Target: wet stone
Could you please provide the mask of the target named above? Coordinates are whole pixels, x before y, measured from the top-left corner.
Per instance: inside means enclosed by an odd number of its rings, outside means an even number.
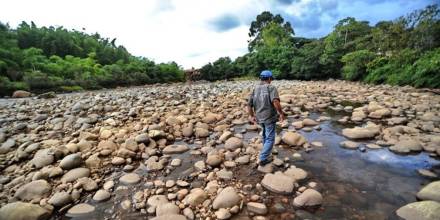
[[[65,170],[73,169],[74,168],[79,167],[82,163],[83,161],[80,155],[78,154],[70,154],[63,158],[60,163],[60,167]]]
[[[45,180],[37,180],[26,184],[20,187],[16,192],[14,196],[15,197],[20,199],[24,201],[28,201],[36,199],[41,199],[50,194],[51,190],[51,187],[49,183]]]
[[[49,200],[48,203],[51,204],[55,206],[63,206],[71,202],[72,200],[71,195],[67,192],[62,191],[64,192],[58,192],[53,195]]]
[[[264,215],[268,212],[266,205],[262,203],[250,202],[248,204],[247,202],[247,207],[248,211],[255,213],[255,214]]]
[[[141,179],[139,175],[135,173],[128,173],[130,174],[126,174],[122,176],[119,180],[122,184],[130,185],[133,184],[139,183]]]
[[[435,201],[440,202],[440,181],[434,181],[423,187],[417,194],[417,198],[418,198],[422,200],[431,200]]]
[[[166,147],[165,147],[162,152],[165,154],[179,154],[189,150],[189,147],[185,145],[170,145]]]
[[[93,212],[95,209],[95,207],[86,203],[81,203],[74,206],[68,210],[66,215],[71,217],[75,217],[75,216],[87,214]]]
[[[307,189],[300,195],[295,198],[293,202],[294,205],[299,207],[308,206],[312,206],[321,205],[323,201],[323,198],[321,194],[317,191],[313,189]]]
[[[401,218],[407,220],[437,220],[440,215],[440,204],[439,202],[431,201],[421,201],[419,202],[414,202],[406,205],[400,208],[396,211],[396,214]]]
[[[277,193],[283,194],[287,194],[292,193],[292,192],[294,188],[294,179],[283,174],[279,172],[278,172],[274,174],[270,173],[266,174],[261,182],[261,185],[270,191]]]
[[[16,220],[44,220],[49,219],[51,213],[47,210],[38,205],[33,204],[29,203],[19,202],[12,202],[14,203],[9,203],[5,205],[0,208],[0,219],[2,219],[9,220],[7,219]]]
[[[223,169],[221,170],[217,172],[216,171],[216,176],[221,179],[225,180],[229,180],[233,178],[233,172],[231,171],[225,170],[227,169]]]
[[[98,202],[104,201],[110,198],[111,196],[111,195],[108,191],[104,190],[99,190],[94,194],[93,199],[94,200]]]
[[[82,177],[88,177],[90,174],[90,170],[87,168],[76,168],[74,169],[73,169],[64,174],[61,180],[63,183],[72,182]]]
[[[241,199],[239,195],[237,194],[236,190],[232,187],[227,187],[220,192],[214,200],[213,203],[213,208],[216,209],[225,208],[229,208],[239,203]]]
[[[216,215],[217,219],[222,220],[228,219],[232,216],[230,212],[229,211],[229,210],[222,208],[221,209],[215,212],[215,217]]]

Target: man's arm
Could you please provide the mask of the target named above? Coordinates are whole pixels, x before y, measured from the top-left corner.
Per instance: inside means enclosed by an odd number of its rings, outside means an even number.
[[[280,102],[279,94],[278,93],[278,89],[277,91],[276,87],[270,86],[270,91],[269,89],[270,95],[270,99],[274,107],[278,113],[279,115],[279,121],[281,121],[281,122],[285,120],[285,115],[282,109]]]
[[[253,95],[254,91],[253,90],[249,97],[248,102],[247,108],[248,110],[249,117],[249,121],[254,124],[256,123],[255,113],[253,107]]]
[[[247,107],[249,116],[254,117],[255,115],[254,111],[252,106],[248,105]]]
[[[283,111],[281,106],[280,101],[278,98],[274,99],[272,102],[274,107],[278,113],[280,118],[280,121],[284,121],[285,119],[285,115]]]

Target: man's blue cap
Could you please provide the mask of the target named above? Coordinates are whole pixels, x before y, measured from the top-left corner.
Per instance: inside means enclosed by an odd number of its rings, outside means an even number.
[[[269,70],[265,70],[260,73],[260,77],[269,78],[267,77],[272,77],[272,72]]]

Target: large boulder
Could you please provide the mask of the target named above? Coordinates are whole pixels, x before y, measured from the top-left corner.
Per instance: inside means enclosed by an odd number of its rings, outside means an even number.
[[[361,145],[359,143],[351,141],[344,141],[340,143],[340,146],[344,148],[351,149],[359,149],[357,148]]]
[[[180,210],[180,208],[178,206],[173,203],[164,203],[166,204],[161,204],[156,207],[156,216],[161,216],[173,214],[179,214]]]
[[[71,202],[72,200],[72,199],[71,195],[67,192],[62,191],[60,192],[56,192],[48,201],[48,203],[58,207],[63,206]]]
[[[228,139],[227,139],[224,146],[225,146],[226,149],[230,150],[234,150],[238,148],[240,148],[243,146],[243,142],[242,139],[236,137],[232,137]]]
[[[233,187],[226,187],[220,192],[214,200],[213,203],[213,208],[215,209],[226,208],[230,208],[238,204],[241,200],[241,198]]]
[[[148,135],[149,134],[140,134],[135,137],[135,141],[138,143],[142,143],[146,145],[148,145],[150,141],[150,139]]]
[[[351,120],[355,122],[359,122],[365,119],[367,116],[364,111],[360,110],[359,111],[355,111],[352,113]]]
[[[418,202],[414,202],[406,205],[400,208],[396,211],[396,214],[401,218],[405,220],[438,220],[440,215],[440,203],[435,201],[422,201]]]
[[[390,116],[391,114],[391,110],[390,110],[386,108],[382,108],[382,109],[375,110],[374,112],[370,112],[370,114],[368,116],[369,118],[380,119],[384,117]]]
[[[129,138],[125,140],[123,147],[127,149],[132,152],[137,152],[139,149],[138,143],[142,143],[141,142],[137,142],[136,140],[132,138]],[[145,135],[144,133],[143,135]]]
[[[66,215],[72,217],[73,217],[90,213],[94,211],[95,209],[95,207],[89,204],[85,203],[81,203],[72,207],[68,210]]]
[[[18,198],[24,201],[28,201],[36,199],[38,200],[44,198],[44,197],[49,195],[51,191],[51,187],[49,183],[45,180],[35,180],[20,187],[15,193],[14,197]]]
[[[294,167],[292,167],[288,169],[284,172],[284,175],[288,176],[294,179],[296,183],[297,182],[300,181],[304,179],[308,176],[306,171],[300,168]]]
[[[59,166],[63,169],[66,170],[72,169],[78,167],[82,164],[83,161],[80,155],[81,154],[72,154],[68,155],[62,159]]]
[[[12,95],[12,98],[23,98],[30,97],[31,95],[31,93],[23,90],[19,90],[15,91]]]
[[[266,214],[268,210],[265,204],[262,203],[250,202],[248,203],[247,204],[247,210],[253,213],[260,215],[264,215]]]
[[[398,153],[409,153],[413,151],[416,152],[420,151],[423,149],[421,144],[418,140],[412,139],[405,139],[407,140],[403,140],[399,141],[394,145],[389,148],[392,151]]]
[[[90,175],[90,171],[88,168],[84,168],[80,167],[81,168],[76,168],[71,170],[64,174],[62,178],[61,179],[62,182],[65,183],[72,182],[78,179],[83,177],[87,177]]]
[[[433,200],[439,202],[440,202],[440,181],[435,181],[430,183],[421,189],[417,194],[417,198],[418,198],[421,200]]]
[[[208,155],[206,161],[207,164],[213,167],[217,167],[218,166],[222,163],[222,159],[221,155],[217,154],[210,154],[212,155]]]
[[[301,135],[299,133],[293,132],[287,132],[282,135],[282,141],[290,146],[301,146],[306,143],[306,139]]]
[[[167,215],[163,215],[152,218],[151,220],[187,220],[187,219],[184,215],[176,214],[165,214]]]
[[[189,147],[186,145],[170,145],[168,146],[167,146],[161,151],[165,154],[179,154],[185,152],[189,150]]]
[[[379,134],[379,132],[380,130],[378,126],[371,126],[369,127],[363,127],[347,128],[342,130],[342,134],[346,137],[352,139],[363,139],[372,138]]]
[[[300,129],[304,127],[303,121],[295,121],[297,122],[293,122],[292,125],[295,129]]]
[[[105,149],[113,151],[117,149],[117,145],[112,141],[108,140],[103,140],[99,142],[98,147],[98,148],[102,150]]]
[[[51,164],[55,161],[55,156],[58,156],[55,154],[59,154],[56,149],[48,148],[44,149],[42,149],[36,152],[31,162],[36,168],[40,168]]]
[[[178,119],[180,118],[173,116],[171,116],[166,119],[166,123],[171,126],[178,125],[180,125],[182,122]]]
[[[182,135],[186,137],[190,137],[192,136],[194,132],[193,131],[194,129],[192,124],[191,124],[187,126],[182,128]]]
[[[425,121],[440,122],[440,116],[438,116],[433,112],[427,112],[423,114],[420,118],[421,120]]]
[[[128,149],[124,148],[120,148],[117,152],[117,156],[124,158],[131,158],[136,156],[136,153]]]
[[[192,206],[195,207],[200,204],[204,202],[208,197],[208,195],[203,189],[199,188],[195,188],[191,190],[190,194],[188,194],[185,198],[184,203]]]
[[[111,196],[111,195],[108,191],[104,190],[99,190],[94,194],[93,199],[94,201],[101,202],[106,200],[110,198]]]
[[[203,117],[202,120],[203,122],[208,124],[216,122],[221,116],[217,114],[211,113],[207,113],[209,114],[205,114],[207,115]]]
[[[126,174],[120,177],[119,181],[122,183],[127,185],[136,184],[140,182],[141,178],[138,174],[134,173],[129,173],[127,174]]]
[[[153,207],[155,208],[160,205],[165,204],[169,202],[166,196],[162,195],[152,195],[154,196],[150,196],[147,200],[147,204],[151,207]]]
[[[304,126],[315,126],[319,124],[319,123],[312,119],[307,118],[302,121]]]
[[[4,154],[10,152],[16,144],[16,141],[13,139],[8,139],[7,141],[1,144],[0,149],[0,154]],[[4,140],[4,137],[3,138]]]
[[[223,142],[227,140],[228,139],[233,136],[233,133],[230,131],[226,130],[226,132],[225,130],[219,138],[219,141]]]
[[[293,204],[298,207],[308,206],[312,206],[321,205],[323,201],[323,198],[321,194],[317,191],[313,189],[306,189],[302,194],[298,196],[294,199]]]
[[[262,186],[272,192],[282,194],[289,194],[293,192],[294,186],[295,181],[294,178],[288,176],[280,172],[276,172],[275,174],[269,173],[266,174],[261,182]]]
[[[195,127],[195,136],[198,138],[204,138],[209,136],[209,133],[208,129],[202,128],[201,127],[197,127],[196,129]]]
[[[0,209],[0,219],[9,220],[45,220],[50,218],[51,213],[47,210],[37,205],[29,203],[19,202],[12,202],[14,203],[9,203],[4,206]]]

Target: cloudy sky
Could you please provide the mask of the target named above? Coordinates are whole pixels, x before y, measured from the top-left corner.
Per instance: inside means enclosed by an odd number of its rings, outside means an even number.
[[[280,14],[287,20],[291,22],[297,36],[310,37],[322,37],[329,33],[338,20],[350,16],[360,20],[368,20],[373,26],[377,21],[394,19],[400,16],[433,3],[437,0],[265,0],[125,0],[69,0],[2,0],[0,11],[0,21],[15,27],[23,20],[28,22],[33,21],[39,26],[63,26],[67,28],[81,30],[85,27],[85,32],[92,33],[97,32],[108,38],[117,38],[117,44],[123,44],[133,55],[146,57],[158,62],[175,61],[184,68],[199,67],[222,56],[229,56],[234,58],[247,52],[248,29],[251,21],[259,14],[264,11],[270,11],[274,14]]]

